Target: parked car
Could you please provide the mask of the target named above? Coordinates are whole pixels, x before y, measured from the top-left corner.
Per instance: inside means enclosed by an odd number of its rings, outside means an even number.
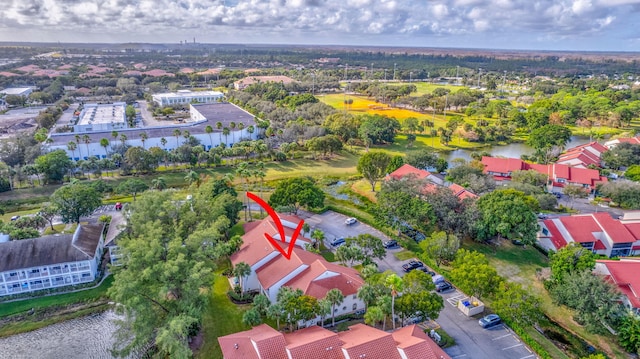
[[[345,220],[345,224],[347,225],[351,225],[356,223],[357,221],[357,219],[355,218],[348,218]]]
[[[398,244],[396,240],[388,240],[383,242],[383,246],[386,248],[395,248]]]
[[[335,238],[332,242],[331,240],[331,246],[335,247],[339,247],[341,245],[345,244],[346,241],[344,237],[337,237],[339,238]]]
[[[451,289],[453,289],[453,287],[451,283],[446,281],[442,281],[435,284],[436,292],[442,292],[447,291]]]
[[[417,268],[427,274],[428,274],[433,277],[434,275],[435,277],[436,273],[428,268],[429,267],[424,266],[422,267]]]
[[[421,262],[416,260],[411,260],[411,261],[403,265],[402,266],[402,267],[405,272],[409,272],[416,269],[423,267],[425,265]]]
[[[488,328],[492,327],[501,323],[501,318],[496,314],[489,314],[479,320],[479,325],[483,328]]]
[[[15,221],[19,219],[21,217],[18,215],[14,215],[16,216],[12,216],[10,220],[13,221]]]
[[[547,219],[547,215],[542,213],[538,213],[537,216],[538,219]]]

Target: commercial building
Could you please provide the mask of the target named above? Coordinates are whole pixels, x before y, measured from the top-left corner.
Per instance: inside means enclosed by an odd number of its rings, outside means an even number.
[[[218,338],[224,359],[258,359],[262,358],[277,359],[308,359],[312,358],[335,359],[350,359],[373,358],[396,359],[452,359],[443,350],[416,325],[410,325],[390,333],[362,324],[351,325],[348,330],[336,333],[318,326],[314,326],[298,330],[291,333],[281,333],[263,323],[249,330],[232,334]]]
[[[104,244],[103,233],[104,224],[92,224],[90,225],[79,225],[73,234],[54,236],[46,236],[38,238],[11,241],[0,243],[0,296],[12,295],[53,288],[75,285],[94,281],[97,277]]]
[[[125,111],[127,103],[121,102],[111,104],[85,104],[82,111],[79,116],[78,121],[74,126],[74,133],[79,133],[120,130],[128,127],[127,124]]]
[[[223,99],[224,95],[223,93],[216,91],[198,91],[194,92],[187,90],[180,90],[174,93],[153,94],[152,98],[155,103],[162,107],[167,106],[183,104],[200,103],[209,103],[218,102]]]
[[[8,88],[1,90],[0,89],[0,94],[11,95],[21,96],[28,97],[33,91],[33,89],[29,87],[20,87],[18,88]]]

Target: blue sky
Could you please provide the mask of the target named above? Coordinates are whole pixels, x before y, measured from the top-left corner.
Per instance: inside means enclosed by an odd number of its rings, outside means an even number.
[[[0,13],[0,41],[59,42],[143,42],[166,43],[184,40],[212,43],[334,44],[349,45],[485,48],[555,50],[640,51],[640,0],[338,0],[44,0],[3,0],[3,9]]]

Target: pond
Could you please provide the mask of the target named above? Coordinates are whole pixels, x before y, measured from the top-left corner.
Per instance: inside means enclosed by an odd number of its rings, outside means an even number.
[[[51,325],[37,330],[0,339],[0,359],[25,359],[29,358],[46,359],[71,358],[104,359],[110,359],[114,357],[110,353],[114,340],[112,336],[116,328],[112,321],[118,317],[112,310]]]
[[[525,154],[529,155],[533,153],[533,149],[524,143],[511,143],[503,146],[494,146],[481,149],[475,151],[473,150],[459,149],[452,151],[443,153],[443,157],[450,163],[454,158],[461,158],[470,161],[472,152],[481,152],[485,151],[489,153],[493,156],[497,156],[513,158],[520,158],[521,155]],[[577,136],[572,136],[569,142],[567,143],[566,148],[569,148],[588,143],[590,142],[589,137]]]

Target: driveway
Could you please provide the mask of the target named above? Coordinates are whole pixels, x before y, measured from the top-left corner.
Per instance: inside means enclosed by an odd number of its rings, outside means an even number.
[[[439,294],[443,297],[445,306],[437,320],[438,324],[451,336],[455,339],[456,345],[444,350],[454,359],[533,359],[538,357],[508,328],[502,324],[489,329],[482,329],[477,322],[479,318],[467,317],[456,307],[458,299],[465,297],[458,289]],[[332,211],[328,211],[322,214],[316,214],[300,211],[299,216],[314,229],[321,229],[325,234],[325,247],[332,248],[329,244],[333,239],[340,237],[351,237],[367,233],[384,240],[389,239],[386,235],[372,227],[360,222],[350,225],[345,225],[346,216]],[[376,260],[379,270],[384,271],[389,269],[401,276],[405,274],[401,267],[407,261],[400,261],[393,254],[402,250],[402,247],[387,250],[386,257],[381,260]]]

